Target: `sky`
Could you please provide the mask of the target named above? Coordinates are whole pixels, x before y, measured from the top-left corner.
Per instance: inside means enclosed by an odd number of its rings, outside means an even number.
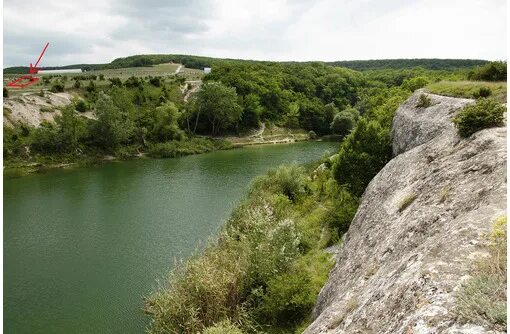
[[[46,41],[51,44],[39,66],[50,66],[85,63],[107,63],[116,58],[139,54],[186,54],[218,57],[265,60],[321,60],[325,61],[402,58],[458,58],[506,60],[506,0],[279,0],[98,0],[76,1],[48,0],[4,0],[3,67],[34,64]]]

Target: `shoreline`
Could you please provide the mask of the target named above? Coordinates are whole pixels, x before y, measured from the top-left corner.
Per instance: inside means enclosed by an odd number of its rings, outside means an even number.
[[[143,159],[172,159],[173,157],[164,158],[150,157],[146,151],[141,153],[123,158],[110,155],[105,155],[101,157],[92,157],[88,156],[71,162],[45,163],[41,162],[33,162],[21,163],[12,166],[6,165],[3,166],[3,178],[16,178],[38,173],[42,173],[53,170],[76,168],[84,168],[99,165],[110,162],[116,162]],[[307,142],[338,141],[328,136],[324,136],[316,139],[304,138],[285,138],[273,140],[262,140],[239,142],[233,142],[230,148],[221,149],[217,150],[192,154],[184,154],[174,158],[207,153],[222,150],[231,150],[246,147],[260,146],[282,144],[291,144],[303,142]],[[210,139],[225,139],[223,138],[218,138],[206,137]]]

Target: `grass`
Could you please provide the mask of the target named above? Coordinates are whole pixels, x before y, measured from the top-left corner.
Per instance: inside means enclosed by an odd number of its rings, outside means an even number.
[[[457,293],[456,308],[456,313],[460,319],[466,322],[478,324],[496,330],[506,330],[507,309],[506,308],[506,294],[507,280],[506,276],[507,268],[507,248],[506,217],[499,217],[493,225],[493,229],[488,241],[489,257],[483,259],[476,264],[471,277],[465,282]]]
[[[398,212],[403,212],[406,208],[412,204],[417,197],[418,196],[414,193],[411,193],[407,195],[400,201],[398,208]]]
[[[479,93],[481,88],[489,88],[491,92],[490,98],[491,98],[501,103],[506,103],[507,99],[507,86],[506,82],[495,82],[473,81],[440,81],[426,86],[426,91],[435,94],[455,97],[470,98],[475,98]]]

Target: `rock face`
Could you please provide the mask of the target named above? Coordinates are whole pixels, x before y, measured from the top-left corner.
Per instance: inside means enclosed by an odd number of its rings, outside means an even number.
[[[468,276],[475,260],[487,254],[485,241],[495,219],[506,214],[506,128],[484,129],[465,139],[458,138],[450,120],[458,109],[473,100],[451,98],[428,94],[432,103],[429,108],[417,108],[416,104],[422,91],[418,91],[397,110],[393,125],[393,150],[396,155],[371,182],[364,193],[361,204],[346,236],[342,247],[338,254],[336,264],[320,294],[314,313],[315,319],[305,333],[486,333],[491,332],[481,326],[457,323],[452,312],[455,306],[455,292]]]
[[[52,122],[55,116],[60,115],[60,111],[56,108],[70,104],[72,99],[72,95],[65,93],[57,93],[45,92],[45,98],[35,94],[26,93],[15,97],[5,98],[3,106],[3,116],[4,124],[11,127],[18,123],[26,124],[31,126],[38,127],[42,121],[47,121]]]

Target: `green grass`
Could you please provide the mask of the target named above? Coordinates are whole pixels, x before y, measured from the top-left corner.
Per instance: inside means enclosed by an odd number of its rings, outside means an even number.
[[[441,81],[429,85],[425,87],[425,91],[436,94],[455,97],[470,98],[475,98],[477,93],[480,91],[480,88],[489,88],[491,92],[490,98],[502,103],[506,103],[507,97],[507,86],[506,82],[494,82],[472,81]]]

